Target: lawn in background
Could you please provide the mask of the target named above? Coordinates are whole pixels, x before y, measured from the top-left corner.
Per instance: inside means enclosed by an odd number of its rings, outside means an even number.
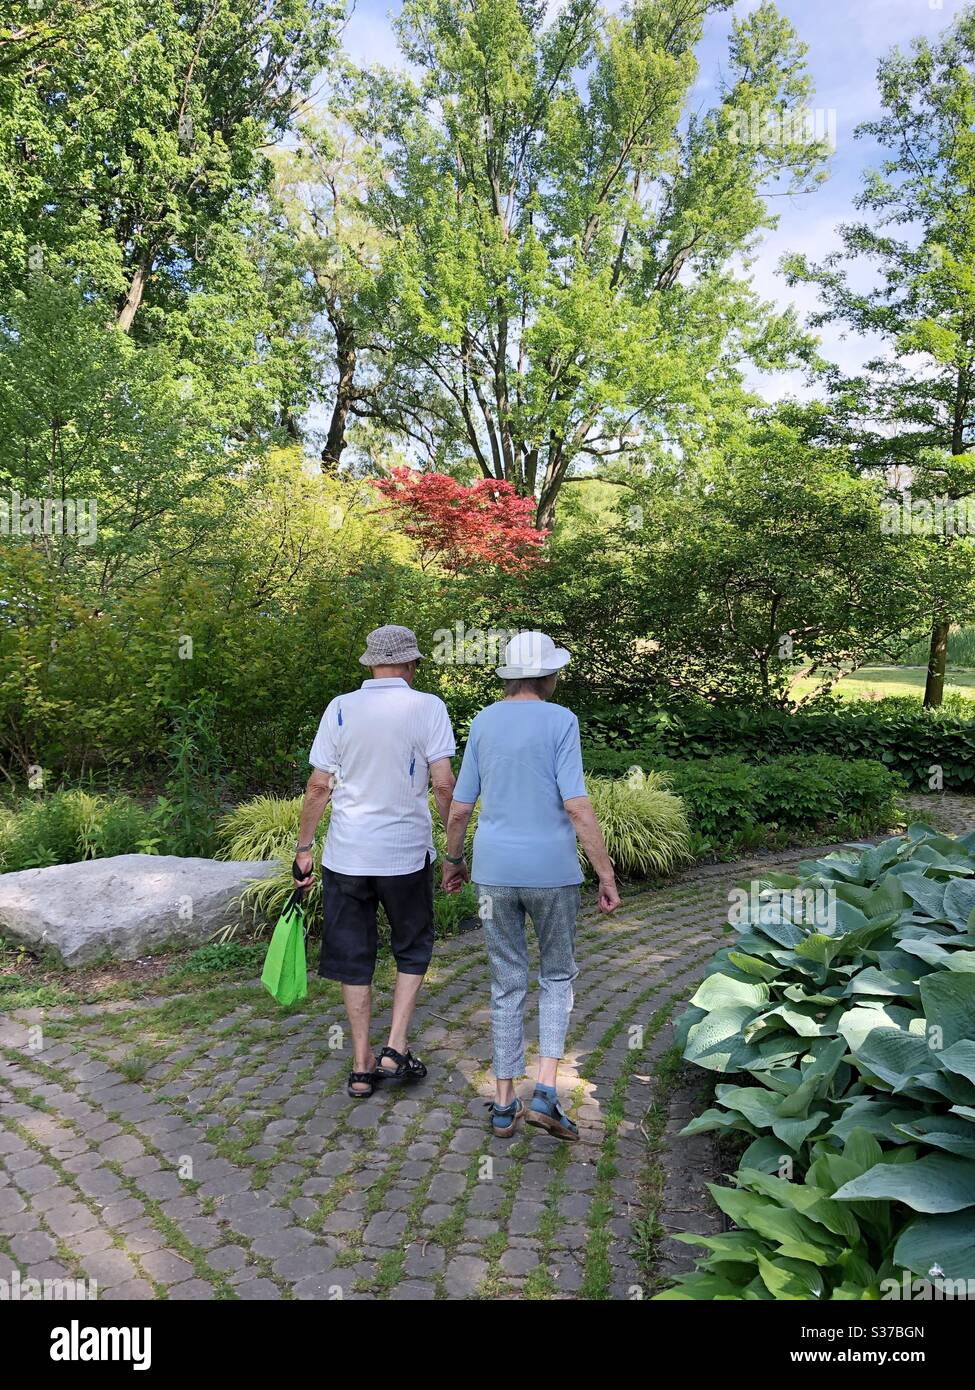
[[[884,666],[864,667],[842,678],[833,688],[832,692],[837,698],[849,700],[874,700],[889,696],[915,696],[920,703],[923,697],[927,667],[922,666]],[[975,669],[963,670],[949,670],[946,675],[945,694],[956,693],[975,700]],[[797,694],[809,694],[816,682],[802,681],[797,688]]]

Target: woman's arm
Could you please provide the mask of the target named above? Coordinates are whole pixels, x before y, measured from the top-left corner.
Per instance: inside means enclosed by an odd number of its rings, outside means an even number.
[[[620,905],[620,897],[616,885],[614,869],[606,848],[603,836],[588,796],[579,796],[566,799],[563,804],[572,822],[578,839],[599,881],[599,907],[605,913],[613,912]]]
[[[475,804],[454,800],[451,804],[447,829],[447,856],[456,859],[463,855],[467,831]],[[457,891],[469,877],[465,863],[453,864],[445,862],[443,868],[442,887],[445,892]]]

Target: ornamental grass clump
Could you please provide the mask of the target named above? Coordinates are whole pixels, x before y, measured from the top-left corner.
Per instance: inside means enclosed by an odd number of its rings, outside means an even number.
[[[662,774],[647,774],[641,781],[586,778],[587,790],[604,833],[608,850],[619,873],[633,877],[659,876],[673,871],[689,857],[689,830],[681,799],[667,789],[667,780]],[[278,859],[278,869],[269,877],[250,883],[242,895],[241,908],[256,920],[270,922],[276,920],[292,890],[291,866],[299,825],[301,798],[255,797],[222,818],[219,827],[220,857],[234,860]],[[439,857],[445,853],[444,833],[431,797],[434,843]],[[312,919],[321,906],[320,879],[306,893],[306,907]],[[315,860],[318,864],[328,824],[328,810],[316,834]],[[469,861],[478,817],[476,806],[468,831],[466,848]],[[586,872],[590,870],[580,851],[580,859]]]

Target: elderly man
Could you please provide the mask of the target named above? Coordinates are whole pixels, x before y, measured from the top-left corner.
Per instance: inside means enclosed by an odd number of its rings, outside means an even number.
[[[561,1139],[578,1140],[578,1129],[558,1101],[557,1075],[573,1001],[575,931],[582,877],[575,845],[577,837],[599,880],[599,909],[610,914],[620,903],[612,865],[584,783],[578,720],[568,709],[551,702],[559,673],[571,657],[542,632],[524,632],[507,644],[505,664],[496,671],[505,683],[505,698],[481,711],[473,720],[450,812],[443,889],[458,890],[468,876],[463,851],[467,828],[477,799],[482,802],[474,841],[472,877],[478,888],[491,971],[496,1099],[490,1109],[493,1134],[504,1137],[512,1135],[525,1109],[512,1084],[525,1070],[523,1017],[529,977],[525,919],[530,916],[540,945],[539,1062],[537,1083],[525,1119]]]
[[[432,865],[436,857],[428,799],[431,782],[439,815],[446,827],[454,782],[451,761],[455,743],[446,707],[438,697],[411,689],[421,654],[412,630],[389,624],[370,632],[361,662],[373,672],[359,689],[333,699],[324,713],[308,759],[313,767],[303,803],[294,870],[296,887],[308,887],[314,880],[312,853],[317,826],[330,799],[332,811],[322,858],[324,923],[319,975],[341,982],[352,1037],[353,1063],[346,1090],[354,1100],[370,1097],[377,1081],[415,1082],[426,1076],[426,1066],[408,1050],[407,1034],[419,990],[431,958],[434,936]],[[370,1044],[372,984],[377,952],[377,909],[381,903],[388,919],[397,971],[389,1038],[377,1061]]]

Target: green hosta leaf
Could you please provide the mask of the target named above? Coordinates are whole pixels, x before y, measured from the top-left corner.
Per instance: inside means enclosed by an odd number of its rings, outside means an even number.
[[[872,1097],[861,1097],[850,1104],[830,1128],[829,1135],[843,1142],[859,1127],[880,1138],[891,1138],[896,1143],[905,1141],[899,1135],[899,1125],[912,1123],[923,1112],[918,1105],[892,1105],[886,1098]]]
[[[951,1108],[951,1113],[958,1115],[971,1122],[975,1122],[975,1108],[963,1105],[953,1105]]]
[[[753,931],[761,933],[780,946],[788,948],[795,948],[803,939],[803,932],[781,915],[778,920],[751,921],[750,925]]]
[[[960,1040],[975,1038],[975,975],[943,971],[939,971],[922,978],[920,985],[921,997],[928,1028],[937,1027],[941,1034],[940,1045],[945,1048]]]
[[[815,861],[803,861],[800,865],[800,874],[804,877],[817,875],[828,881],[833,879],[858,884],[864,883],[864,870],[862,861],[859,856],[834,853]]]
[[[773,1133],[797,1153],[801,1146],[829,1115],[823,1110],[816,1110],[805,1119],[795,1119],[780,1117],[772,1125]]]
[[[944,905],[946,885],[920,873],[908,873],[900,876],[900,885],[912,900],[920,906],[929,917],[935,920],[946,920]]]
[[[847,884],[838,884],[835,890],[837,898],[841,901],[850,903],[868,918],[873,918],[892,914],[899,914],[907,904],[907,898],[896,876],[889,876],[882,882],[870,887]]]
[[[867,967],[856,975],[847,987],[847,993],[910,998],[919,997],[919,990],[916,981],[907,976],[896,977],[885,973],[875,967]]]
[[[693,1026],[707,1016],[708,1011],[688,1006],[677,1020],[674,1026],[674,1044],[683,1051],[686,1045],[688,1033]]]
[[[931,1274],[932,1269],[940,1269],[946,1279],[975,1279],[975,1214],[967,1210],[948,1215],[923,1216],[912,1221],[899,1236],[893,1254],[894,1263],[926,1278],[939,1277]]]
[[[753,1009],[745,1004],[712,1012],[689,1029],[683,1056],[688,1060],[708,1070],[723,1071],[752,1065],[759,1053],[741,1040],[742,1028],[753,1015]]]
[[[784,1241],[799,1241],[817,1244],[822,1236],[822,1230],[799,1213],[782,1207],[774,1201],[744,1190],[719,1187],[715,1184],[709,1184],[709,1190],[718,1206],[742,1229],[750,1229],[777,1243]]]
[[[700,1133],[723,1129],[725,1130],[738,1129],[753,1135],[755,1131],[742,1114],[735,1110],[727,1111],[710,1108],[693,1119],[679,1132],[681,1136],[689,1136]]]
[[[975,1161],[975,1134],[971,1124],[962,1118],[949,1115],[920,1116],[915,1120],[898,1124],[895,1129],[910,1141],[923,1143]]]
[[[777,1032],[774,1036],[752,1048],[753,1056],[742,1066],[753,1072],[779,1068],[792,1062],[802,1053],[807,1050],[807,1045],[793,1033]]]
[[[691,1232],[683,1232],[675,1235],[673,1239],[686,1244],[703,1247],[724,1260],[755,1263],[756,1252],[766,1252],[770,1249],[766,1242],[750,1231],[728,1231],[715,1236],[707,1236]]]
[[[715,1097],[719,1103],[743,1115],[753,1124],[766,1129],[778,1118],[779,1100],[773,1092],[761,1087],[739,1087],[728,1085],[717,1085],[715,1089]]]
[[[854,1051],[861,1046],[871,1032],[880,1029],[896,1029],[907,1032],[911,1021],[918,1017],[902,1007],[890,1004],[879,1006],[859,1005],[843,1014],[837,1022],[837,1033],[845,1039],[850,1050]]]
[[[966,1039],[955,1043],[938,1053],[938,1058],[943,1067],[954,1073],[964,1077],[970,1082],[975,1083],[975,1042]]]
[[[767,985],[738,980],[726,974],[716,973],[705,978],[690,1001],[692,1006],[709,1010],[723,1010],[746,1004],[750,1008],[759,1008],[768,1001],[769,993]]]
[[[745,1167],[765,1173],[777,1173],[782,1166],[784,1158],[791,1161],[792,1155],[787,1153],[784,1145],[773,1136],[764,1135],[754,1139],[741,1157],[739,1171]]]
[[[964,932],[975,906],[975,882],[956,878],[948,883],[944,898],[944,912],[955,927]]]
[[[946,965],[950,958],[950,952],[929,936],[915,939],[901,939],[900,949],[908,954],[919,958],[926,963],[935,966]]]
[[[816,932],[811,934],[796,946],[796,954],[821,964],[828,965],[838,950],[838,943],[836,939],[820,932]]]
[[[854,1060],[859,1066],[889,1084],[895,1092],[915,1081],[920,1074],[931,1069],[933,1054],[924,1038],[891,1028],[877,1028],[870,1032],[858,1047],[852,1049]]]
[[[729,960],[740,970],[747,974],[756,976],[765,981],[773,980],[781,974],[781,968],[741,951],[730,951]]]
[[[773,1262],[759,1253],[757,1260],[763,1282],[777,1300],[803,1300],[819,1297],[823,1288],[822,1278],[815,1269],[802,1262],[778,1258]]]
[[[764,1024],[767,1019],[781,1018],[793,1032],[804,1038],[831,1037],[835,1035],[837,1023],[840,1015],[839,1011],[832,1011],[823,1018],[817,1018],[814,1014],[823,1014],[822,1008],[806,1010],[783,1004],[758,1016],[750,1029],[750,1036],[754,1029],[755,1024]]]
[[[926,872],[933,870],[950,874],[954,876],[966,876],[975,872],[970,865],[959,860],[943,855],[929,845],[925,845],[917,849],[911,857],[911,862],[924,864],[928,866]]]
[[[932,1213],[954,1212],[975,1205],[975,1165],[954,1155],[934,1154],[904,1164],[880,1163],[842,1186],[834,1194],[835,1201],[889,1200],[902,1202],[916,1211]]]
[[[934,1094],[929,1098],[943,1097],[955,1104],[965,1105],[975,1101],[975,1088],[969,1080],[962,1076],[946,1070],[933,1070],[918,1075],[915,1079],[915,1085],[905,1089],[905,1093],[915,1097],[919,1097],[918,1086]],[[932,1065],[940,1065],[940,1056],[932,1053]]]
[[[846,987],[842,985],[829,986],[823,992],[809,993],[801,984],[794,984],[788,986],[782,991],[786,998],[795,1003],[832,1007],[838,1002],[845,992]]]
[[[734,1299],[742,1297],[740,1287],[725,1278],[706,1273],[694,1273],[685,1276],[674,1287],[653,1296],[652,1301],[712,1301],[729,1298]]]
[[[860,1172],[864,1172],[883,1160],[883,1151],[874,1137],[861,1126],[851,1132],[844,1143],[843,1158],[847,1161],[856,1165]]]

